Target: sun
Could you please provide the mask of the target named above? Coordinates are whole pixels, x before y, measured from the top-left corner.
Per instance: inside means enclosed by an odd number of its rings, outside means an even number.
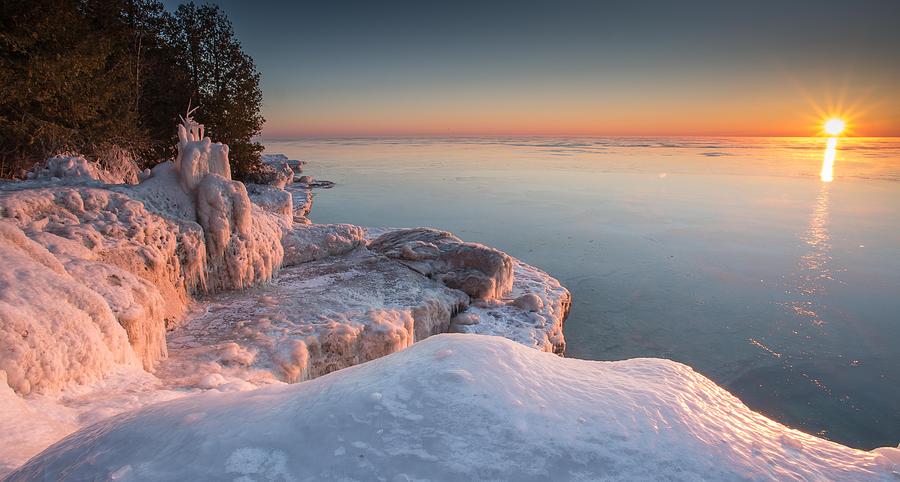
[[[829,135],[834,136],[840,135],[845,129],[846,125],[843,119],[837,118],[831,118],[826,121],[824,125],[824,132]]]

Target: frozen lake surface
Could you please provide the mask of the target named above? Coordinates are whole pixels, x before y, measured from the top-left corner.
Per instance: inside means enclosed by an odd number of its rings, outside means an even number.
[[[492,245],[551,273],[573,292],[574,304],[566,326],[567,356],[603,360],[660,356],[687,363],[725,387],[754,409],[793,427],[855,447],[897,446],[900,435],[900,139],[841,139],[829,154],[825,138],[494,138],[383,138],[268,140],[266,150],[309,161],[307,173],[338,183],[333,190],[317,190],[311,219],[324,223],[344,222],[370,226],[433,226],[452,231],[464,239]],[[828,168],[830,153],[834,156],[833,173]]]

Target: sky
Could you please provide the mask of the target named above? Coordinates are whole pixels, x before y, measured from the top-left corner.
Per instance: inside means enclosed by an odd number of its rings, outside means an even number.
[[[389,135],[715,135],[804,136],[820,134],[823,117],[837,115],[847,118],[849,136],[900,136],[900,0],[867,1],[617,1],[493,2],[445,1],[289,2],[224,0],[217,2],[232,20],[236,34],[261,71],[266,122],[262,137]],[[166,1],[169,9],[181,2]]]

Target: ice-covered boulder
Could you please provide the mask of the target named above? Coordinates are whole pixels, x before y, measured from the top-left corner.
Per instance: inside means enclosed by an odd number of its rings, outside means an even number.
[[[64,266],[46,249],[28,238],[23,231],[8,221],[0,220],[0,250],[3,254],[4,268],[0,271],[0,371],[5,372],[8,385],[21,395],[56,392],[72,383],[86,383],[100,379],[116,365],[138,363],[126,333],[101,295],[85,286],[67,272]]]
[[[286,189],[292,196],[293,221],[297,224],[312,224],[308,218],[313,202],[313,195],[312,190],[309,186],[297,183],[287,185]]]
[[[208,394],[158,404],[141,411],[108,419],[62,440],[8,476],[10,481],[68,479],[197,480],[622,480],[811,480],[896,481],[897,448],[865,453],[788,428],[750,410],[735,397],[683,364],[653,358],[606,362],[567,359],[539,352],[499,337],[451,334],[432,337],[397,353],[302,384],[271,387],[249,392]]]
[[[268,185],[276,187],[280,189],[284,189],[286,185],[292,183],[295,176],[295,172],[286,160],[264,159],[257,171],[250,174],[250,182],[257,184]]]
[[[442,282],[450,287],[460,289],[474,298],[487,299],[501,298],[511,290],[513,282],[513,263],[511,257],[501,251],[476,243],[467,243],[450,233],[430,228],[415,228],[391,231],[373,240],[369,245],[370,249],[400,261],[419,272]]]
[[[366,244],[366,231],[363,227],[347,224],[336,224],[304,225],[295,225],[291,230],[285,232],[282,241],[284,249],[284,266],[290,266],[346,253]]]
[[[505,299],[475,301],[465,312],[460,313],[452,320],[449,332],[470,333],[500,336],[540,350],[564,355],[566,347],[566,343],[563,329],[572,301],[569,291],[554,278],[539,269],[513,258],[513,267],[514,279],[512,288]]]
[[[0,191],[0,217],[12,222],[37,242],[47,243],[48,249],[60,250],[61,256],[95,260],[118,267],[155,285],[163,293],[165,317],[178,317],[182,313],[192,291],[205,287],[206,271],[206,255],[202,231],[197,223],[178,220],[149,211],[145,204],[122,193],[94,187],[70,187],[66,186]]]
[[[265,210],[265,211],[284,216],[291,226],[294,221],[294,205],[292,192],[283,189],[276,186],[261,184],[247,183],[246,188],[251,201]]]

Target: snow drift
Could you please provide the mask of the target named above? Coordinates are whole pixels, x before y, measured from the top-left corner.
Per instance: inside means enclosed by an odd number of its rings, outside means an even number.
[[[208,394],[155,405],[138,412],[114,417],[63,439],[8,476],[8,480],[51,480],[63,474],[72,479],[175,480],[645,480],[895,480],[899,449],[886,449],[878,453],[858,451],[787,428],[749,410],[740,401],[688,367],[668,360],[636,359],[617,362],[591,362],[556,357],[498,337],[450,334],[432,337],[401,352],[305,383],[232,394]]]

